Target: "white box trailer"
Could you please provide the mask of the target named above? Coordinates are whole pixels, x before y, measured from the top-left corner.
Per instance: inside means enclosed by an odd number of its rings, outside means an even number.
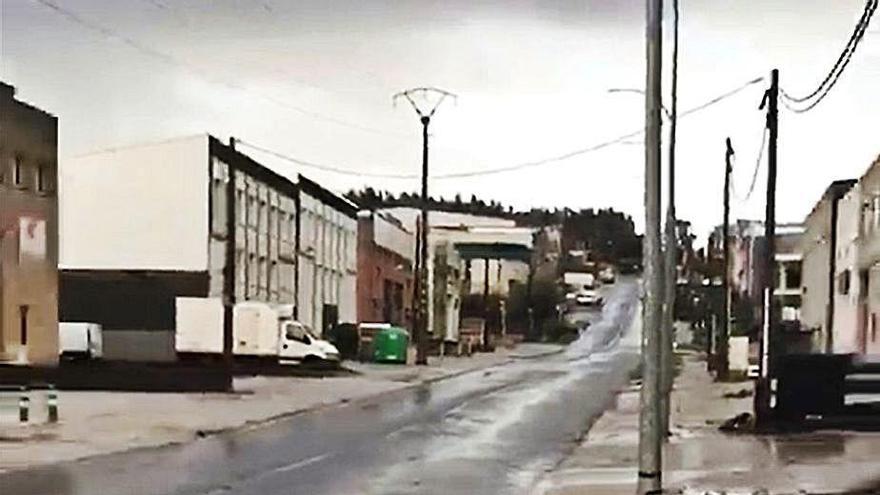
[[[176,327],[175,336],[175,349],[178,354],[223,354],[223,309],[222,300],[215,298],[177,297],[175,307],[176,311],[175,320]]]
[[[279,315],[277,311],[267,304],[258,302],[243,302],[235,305],[233,312],[234,332],[233,351],[235,355],[248,356],[277,356],[279,351]]]
[[[73,359],[77,358],[94,359],[100,359],[103,355],[103,349],[102,328],[100,324],[87,322],[59,322],[59,350],[60,356],[64,359]]]
[[[565,272],[563,276],[563,281],[565,285],[575,290],[585,288],[594,288],[595,284],[595,277],[592,273],[574,272]]]

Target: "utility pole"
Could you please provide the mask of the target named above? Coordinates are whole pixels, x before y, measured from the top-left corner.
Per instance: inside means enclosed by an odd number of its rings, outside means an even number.
[[[421,219],[417,216],[415,223],[416,224],[415,235],[414,272],[413,285],[411,297],[411,320],[414,330],[420,328],[419,299],[421,292],[420,286],[421,262]]]
[[[759,426],[766,426],[772,418],[772,385],[775,375],[774,364],[775,354],[773,333],[776,318],[774,306],[774,285],[776,278],[775,247],[775,216],[777,164],[778,117],[779,73],[777,69],[771,71],[771,86],[765,93],[760,109],[767,108],[766,125],[769,132],[768,161],[768,178],[766,195],[765,228],[765,260],[763,286],[763,300],[762,323],[759,342],[759,377],[754,398],[754,405],[756,420]]]
[[[660,242],[661,188],[662,38],[662,0],[646,0],[646,63],[645,184],[645,230],[643,251],[644,273],[643,335],[641,353],[643,376],[640,397],[638,491],[639,495],[658,493],[661,488],[662,448],[663,437],[660,431],[660,346],[661,342],[663,274]]]
[[[717,376],[720,380],[728,379],[729,363],[729,334],[731,293],[729,284],[730,250],[729,228],[730,222],[730,185],[732,169],[732,159],[734,155],[731,139],[727,137],[726,142],[725,165],[724,194],[723,229],[722,235],[723,253],[722,304],[720,332],[718,337],[717,354],[717,364],[716,368]]]
[[[668,155],[668,192],[666,224],[665,281],[665,306],[663,315],[661,351],[661,432],[664,439],[669,438],[671,415],[671,394],[675,377],[674,368],[674,323],[675,319],[674,310],[676,296],[677,278],[678,244],[676,229],[675,189],[676,175],[675,169],[676,155],[677,106],[677,94],[678,76],[677,72],[678,48],[679,0],[673,0],[673,39],[672,62],[671,97],[670,111],[667,113],[670,121]]]
[[[427,365],[428,338],[427,329],[427,323],[428,247],[428,233],[429,229],[428,216],[429,203],[428,188],[428,165],[429,127],[431,119],[444,100],[448,97],[456,98],[456,95],[444,90],[428,87],[422,87],[405,90],[394,95],[393,99],[395,103],[401,96],[407,100],[418,115],[422,126],[423,147],[422,151],[421,204],[420,259],[419,270],[417,276],[419,280],[418,304],[419,310],[414,331],[416,339],[416,365]],[[434,102],[428,105],[431,110],[424,110],[414,101],[420,97],[427,102],[429,95],[439,96]]]
[[[236,245],[236,224],[235,168],[232,162],[227,164],[225,191],[226,201],[225,208],[226,220],[225,224],[226,236],[224,273],[224,300],[223,341],[223,358],[224,364],[231,380],[234,361],[233,351],[234,329],[234,309],[236,301],[235,293],[236,283],[235,279],[236,271],[235,261]],[[235,156],[236,146],[236,140],[233,136],[229,138],[229,147]]]

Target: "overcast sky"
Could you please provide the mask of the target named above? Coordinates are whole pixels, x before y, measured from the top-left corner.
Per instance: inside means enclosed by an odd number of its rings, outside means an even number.
[[[458,93],[457,103],[445,102],[432,122],[431,170],[438,174],[489,169],[565,154],[643,127],[643,97],[629,93],[608,94],[607,89],[644,87],[644,0],[381,0],[265,0],[2,0],[0,78],[18,87],[19,97],[60,116],[60,159],[98,149],[205,132],[227,139],[230,135],[298,158],[362,173],[417,174],[420,164],[420,126],[406,102],[392,106],[391,94],[408,87],[430,85]],[[796,95],[811,91],[830,68],[860,16],[865,0],[681,0],[680,111],[692,107],[779,67],[783,88]],[[782,221],[801,221],[831,180],[858,177],[880,153],[880,23],[877,19],[836,89],[816,110],[803,115],[781,112],[778,218]],[[633,215],[640,229],[643,222],[643,148],[636,140],[533,169],[481,177],[431,181],[432,195],[475,194],[516,206],[613,207]],[[738,157],[733,181],[739,196],[746,193],[759,148],[764,116],[757,110],[765,84],[759,84],[702,112],[681,119],[679,127],[679,212],[703,235],[720,220],[725,136],[732,137]],[[380,189],[414,191],[417,181],[367,179],[311,170],[244,148],[240,148],[283,174],[302,172],[338,191],[367,184]],[[734,217],[763,216],[764,175],[749,202],[734,202]],[[47,6],[45,2],[63,7],[88,27]]]

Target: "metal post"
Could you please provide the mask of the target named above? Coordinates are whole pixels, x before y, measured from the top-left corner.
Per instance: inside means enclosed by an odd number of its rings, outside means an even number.
[[[59,418],[58,411],[58,397],[56,388],[52,385],[48,385],[47,398],[48,420],[49,423],[57,423]]]
[[[642,349],[643,379],[640,395],[640,419],[638,489],[639,495],[658,493],[661,488],[662,438],[660,431],[660,335],[662,323],[662,294],[663,286],[662,255],[660,245],[661,142],[662,54],[662,0],[647,0],[646,87],[645,206],[644,267],[644,301]]]
[[[768,182],[766,194],[765,227],[765,250],[763,288],[764,299],[763,319],[764,323],[761,328],[760,348],[761,364],[760,376],[757,382],[754,404],[756,419],[759,426],[766,426],[772,418],[771,395],[771,383],[775,376],[774,363],[775,356],[774,341],[775,314],[774,285],[776,277],[775,248],[775,211],[777,166],[778,114],[779,72],[774,68],[771,73],[771,85],[765,94],[761,107],[767,106],[766,124],[769,131],[768,162]]]
[[[27,387],[23,386],[20,388],[19,407],[19,421],[22,423],[27,423],[29,420],[29,410],[30,404],[29,391]]]
[[[661,432],[664,439],[669,437],[671,416],[671,394],[675,377],[674,344],[674,308],[676,296],[678,251],[678,242],[676,232],[675,188],[675,175],[677,112],[677,84],[678,32],[679,10],[678,0],[673,0],[673,35],[671,97],[671,105],[669,113],[670,125],[668,153],[668,192],[666,226],[665,277],[664,295],[665,299],[664,316],[662,327],[661,358]]]
[[[720,380],[728,380],[729,364],[729,351],[730,297],[731,293],[729,281],[730,271],[730,241],[729,237],[730,213],[730,184],[732,169],[732,159],[734,152],[730,138],[726,139],[724,193],[724,207],[722,228],[723,250],[722,305],[720,332],[718,340],[717,364],[716,368],[717,376]]]

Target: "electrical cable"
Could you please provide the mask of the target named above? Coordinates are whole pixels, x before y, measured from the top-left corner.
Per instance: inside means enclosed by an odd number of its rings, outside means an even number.
[[[640,129],[591,146],[540,160],[516,164],[502,167],[464,172],[431,175],[430,180],[436,180],[455,179],[497,174],[546,165],[593,152],[619,144],[631,144],[630,139],[644,134],[644,129]],[[239,143],[286,161],[299,165],[347,176],[370,178],[415,180],[421,177],[416,174],[392,174],[359,172],[343,167],[318,163],[298,158],[251,143],[240,139]],[[764,80],[763,76],[751,80],[731,90],[721,94],[701,104],[680,113],[679,118],[688,116],[708,108],[719,103]]]
[[[854,54],[864,35],[877,8],[880,0],[867,0],[865,9],[848,43],[832,68],[815,90],[806,96],[800,97],[791,96],[784,89],[780,90],[784,106],[789,110],[796,113],[804,113],[811,110],[824,100],[836,84],[851,61]],[[798,107],[794,104],[809,102],[812,98],[816,99],[804,107]]]

